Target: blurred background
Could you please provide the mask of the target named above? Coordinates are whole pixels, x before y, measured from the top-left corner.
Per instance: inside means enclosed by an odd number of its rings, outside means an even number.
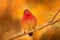
[[[29,9],[32,13],[37,18],[37,27],[39,27],[41,25],[47,22],[49,22],[53,17],[56,13],[58,11],[58,9],[60,9],[60,0],[0,0],[0,20],[1,22],[0,22],[0,34],[1,34],[1,32],[3,33],[3,37],[2,37],[3,39],[1,39],[1,36],[0,37],[1,40],[8,40],[9,37],[11,36],[11,34],[14,34],[16,30],[15,30],[15,27],[11,26],[12,24],[14,24],[15,21],[17,20],[19,20],[20,23],[20,20],[22,17],[23,16],[23,13],[25,9]],[[40,30],[38,30],[34,32],[33,36],[28,36],[28,35],[23,36],[16,39],[16,40],[60,40],[60,23],[59,22],[53,25],[50,25]],[[2,32],[3,28],[6,30],[6,27],[8,31],[8,28],[10,28],[10,30],[5,33],[4,31]],[[60,18],[60,13],[57,16],[55,20],[57,20],[58,18]],[[7,16],[6,18],[4,18],[5,16],[4,15],[6,14],[6,15],[10,15],[10,17],[11,19],[9,19],[9,16]],[[5,22],[4,27],[2,23],[3,23],[3,21]],[[10,20],[9,22],[5,21],[4,20]],[[10,25],[10,22],[11,22],[11,25]],[[5,25],[8,25],[8,26],[5,26]],[[6,19],[8,17],[8,19]],[[12,22],[11,20],[13,20]],[[18,27],[17,29],[19,29]],[[6,13],[7,13],[7,14]],[[3,21],[2,21],[3,20]],[[9,24],[8,24],[9,23]],[[9,27],[8,26],[9,26]],[[7,27],[8,27],[8,28]]]

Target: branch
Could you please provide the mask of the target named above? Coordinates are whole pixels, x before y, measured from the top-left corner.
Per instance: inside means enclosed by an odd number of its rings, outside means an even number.
[[[36,28],[26,33],[22,33],[22,34],[19,32],[19,34],[14,34],[10,39],[10,40],[12,40],[25,35],[31,33],[31,32],[35,32],[35,31],[45,28],[46,26],[52,25],[60,21],[60,18],[58,20],[54,21],[55,18],[59,12],[59,13],[60,9],[58,11],[50,22],[48,22],[40,26],[40,27]],[[53,22],[54,21],[54,22]]]
[[[55,14],[50,22],[53,22],[56,17],[60,11],[60,9],[59,9],[56,14]]]

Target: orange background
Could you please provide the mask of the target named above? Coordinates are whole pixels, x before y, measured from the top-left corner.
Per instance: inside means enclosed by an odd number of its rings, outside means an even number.
[[[54,15],[58,10],[59,8],[60,10],[60,0],[53,0],[55,1],[49,0],[41,0],[43,1],[38,3],[37,1],[33,0],[12,0],[11,5],[10,3],[10,8],[9,8],[11,11],[12,16],[15,20],[17,18],[21,19],[24,11],[24,9],[28,8],[26,9],[29,9],[32,13],[32,14],[36,16],[37,20],[37,26],[39,26],[51,20]],[[9,1],[7,0],[1,0],[0,3],[0,12],[3,13],[4,11],[8,6]],[[50,27],[47,27],[41,30],[36,31],[34,35],[33,36],[34,40],[39,40],[40,34],[41,34],[45,31],[48,30],[46,29]],[[24,40],[26,39],[27,40],[32,40],[31,37],[29,37],[27,35],[23,37],[21,37],[21,40],[25,39]],[[60,15],[59,14],[56,18],[57,20],[60,16]],[[27,37],[28,37],[30,39],[27,39]],[[2,14],[1,13],[1,15],[2,15]],[[38,33],[37,34],[37,32],[38,32]],[[18,39],[19,39],[19,38],[18,37]]]

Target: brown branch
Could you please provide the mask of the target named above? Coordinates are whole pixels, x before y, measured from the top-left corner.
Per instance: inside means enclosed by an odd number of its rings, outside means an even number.
[[[37,28],[36,28],[26,33],[21,34],[19,31],[19,34],[14,34],[10,39],[11,40],[18,38],[18,37],[20,37],[30,33],[42,29],[47,26],[52,25],[56,23],[59,22],[60,18],[58,20],[54,21],[55,18],[57,15],[59,13],[60,9],[58,11],[53,18],[51,21],[44,24],[41,26]],[[54,22],[53,22],[54,21]]]
[[[10,40],[12,40],[18,38],[27,34],[33,32],[37,30],[39,30],[49,25],[52,25],[58,22],[59,22],[60,19],[56,20],[55,22],[51,23],[46,23],[39,27],[34,30],[30,31],[26,33],[20,34],[20,31],[19,34],[17,34],[13,35],[13,38],[12,36]]]
[[[59,9],[56,14],[55,14],[50,22],[53,22],[56,17],[60,11],[60,9]]]
[[[60,17],[59,19],[51,23],[50,25],[52,25],[60,21]]]

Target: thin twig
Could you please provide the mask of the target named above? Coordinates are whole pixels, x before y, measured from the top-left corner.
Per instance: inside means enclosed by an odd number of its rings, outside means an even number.
[[[14,34],[11,38],[10,40],[16,39],[16,38],[20,37],[40,29],[39,30],[45,27],[50,25],[52,25],[58,22],[59,22],[60,18],[58,20],[54,21],[55,18],[57,15],[59,13],[60,9],[58,11],[55,16],[53,17],[53,19],[51,20],[51,22],[48,22],[44,24],[43,25],[28,32],[27,33],[24,33],[22,34],[19,32],[19,34]],[[53,22],[54,21],[54,22]]]
[[[39,30],[47,26],[52,25],[58,22],[59,22],[60,19],[59,19],[54,22],[50,24],[51,23],[46,23],[39,27],[33,30],[26,33],[20,34],[20,31],[19,34],[17,34],[13,35],[13,38],[12,36],[10,40],[12,40],[20,37],[30,33],[35,31],[38,30]]]
[[[60,11],[60,9],[59,9],[56,14],[55,14],[50,22],[53,22],[56,17]]]
[[[60,18],[50,24],[51,25],[52,25],[60,21]]]

